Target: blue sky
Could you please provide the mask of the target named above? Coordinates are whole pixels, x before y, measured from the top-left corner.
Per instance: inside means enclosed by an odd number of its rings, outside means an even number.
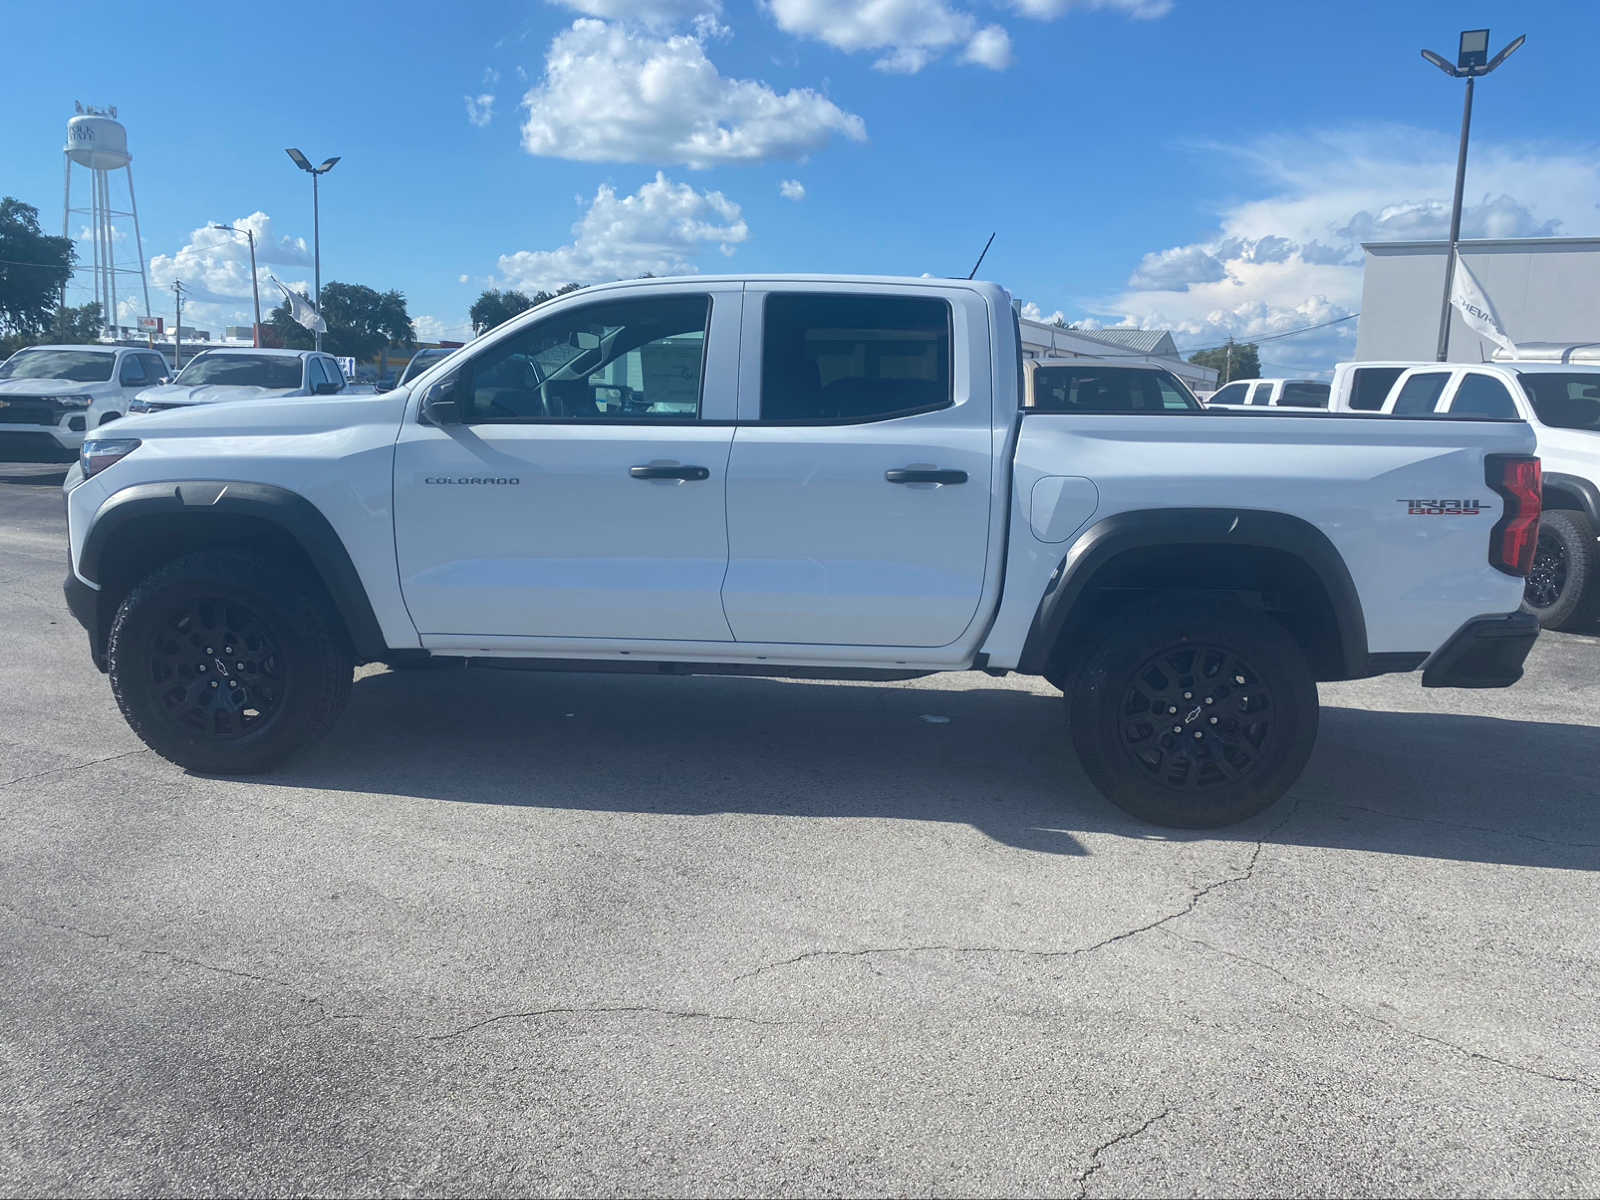
[[[462,336],[470,301],[488,284],[539,285],[679,270],[966,274],[991,229],[999,233],[982,271],[1049,316],[1174,328],[1183,347],[1267,334],[1341,316],[1360,305],[1360,240],[1442,234],[1452,178],[1462,87],[1420,61],[1419,46],[1451,53],[1461,27],[1489,25],[1495,47],[1524,32],[1529,44],[1480,88],[1467,188],[1468,233],[1600,235],[1600,136],[1591,86],[1600,4],[1235,0],[879,0],[871,9],[839,0],[583,0],[416,6],[356,2],[237,10],[208,6],[22,5],[7,15],[8,70],[0,80],[0,190],[38,205],[48,228],[60,222],[62,135],[74,102],[116,104],[129,130],[146,254],[156,284],[183,278],[202,327],[247,320],[249,281],[242,243],[203,230],[210,221],[252,221],[280,279],[309,282],[310,186],[282,149],[343,158],[322,189],[323,277],[403,289],[423,335]],[[1353,347],[1353,323],[1264,346],[1268,370],[1324,370]]]

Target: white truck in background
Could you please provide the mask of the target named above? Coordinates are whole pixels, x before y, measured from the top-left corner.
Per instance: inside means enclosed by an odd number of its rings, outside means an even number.
[[[170,370],[165,359],[155,350],[104,345],[39,345],[21,349],[0,364],[0,460],[66,462],[75,460],[86,434],[127,414],[139,390],[165,382]]]
[[[1600,617],[1600,347],[1534,343],[1518,347],[1515,357],[1498,353],[1491,363],[1389,362],[1338,363],[1333,378],[1333,412],[1372,412],[1413,419],[1445,416],[1525,420],[1533,429],[1542,466],[1542,518],[1534,563],[1527,581],[1524,604],[1547,629],[1567,630],[1590,629]]]
[[[1502,687],[1517,681],[1539,625],[1518,608],[1538,522],[1538,465],[1527,425],[1502,419],[1373,420],[1323,415],[1256,420],[1202,410],[1157,372],[1025,362],[1009,294],[994,284],[953,280],[777,276],[638,280],[587,288],[526,311],[385,395],[213,404],[132,417],[87,442],[66,482],[70,565],[65,594],[129,724],[155,751],[192,770],[231,773],[265,770],[331,727],[351,692],[353,664],[451,662],[476,667],[889,680],[965,669],[1042,675],[1067,692],[1068,736],[1094,785],[1126,811],[1164,825],[1215,826],[1243,819],[1277,801],[1305,768],[1318,728],[1317,682],[1420,669],[1423,686]]]
[[[1318,380],[1273,378],[1231,381],[1205,399],[1206,407],[1224,409],[1255,408],[1278,408],[1308,410],[1327,410],[1329,406],[1330,384]]]

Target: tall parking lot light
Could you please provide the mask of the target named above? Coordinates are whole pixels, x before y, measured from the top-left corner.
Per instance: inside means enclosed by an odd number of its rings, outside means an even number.
[[[1519,35],[1490,60],[1488,56],[1489,29],[1465,30],[1460,35],[1457,62],[1453,65],[1437,53],[1425,49],[1420,52],[1424,59],[1452,77],[1467,79],[1456,172],[1449,241],[1445,271],[1437,359],[1442,362],[1447,360],[1454,269],[1460,235],[1465,170],[1475,82],[1476,78],[1491,73],[1525,42],[1525,35]]]
[[[290,148],[285,151],[298,168],[311,174],[313,182],[314,226],[314,295],[313,302],[320,313],[320,229],[318,183],[320,176],[328,172],[340,160],[340,156],[331,157],[315,168],[298,148]],[[319,330],[315,336],[315,347],[319,352],[322,347],[322,334]]]

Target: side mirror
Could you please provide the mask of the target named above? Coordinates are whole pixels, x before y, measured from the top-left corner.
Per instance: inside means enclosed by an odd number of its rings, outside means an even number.
[[[335,382],[329,381],[325,381],[314,384],[313,389],[313,394],[318,395],[327,395],[336,394],[342,390],[341,385]]]
[[[421,402],[421,414],[431,423],[440,427],[461,424],[463,420],[464,378],[460,371],[451,374],[433,384],[424,395]]]
[[[568,343],[572,348],[585,351],[598,349],[600,342],[599,335],[589,330],[575,330],[568,336]]]

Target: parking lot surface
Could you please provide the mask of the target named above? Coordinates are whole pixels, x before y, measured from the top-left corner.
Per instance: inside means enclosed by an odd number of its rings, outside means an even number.
[[[1546,635],[1514,690],[1423,692],[1414,676],[1326,686],[1319,749],[1289,799],[1243,827],[1188,835],[1138,825],[1096,795],[1072,759],[1059,695],[1041,681],[959,674],[897,685],[364,669],[336,732],[285,769],[247,781],[193,777],[146,751],[125,725],[60,597],[66,553],[58,468],[0,466],[0,1193],[1271,1194],[1595,1194],[1600,1182],[1600,638]]]

